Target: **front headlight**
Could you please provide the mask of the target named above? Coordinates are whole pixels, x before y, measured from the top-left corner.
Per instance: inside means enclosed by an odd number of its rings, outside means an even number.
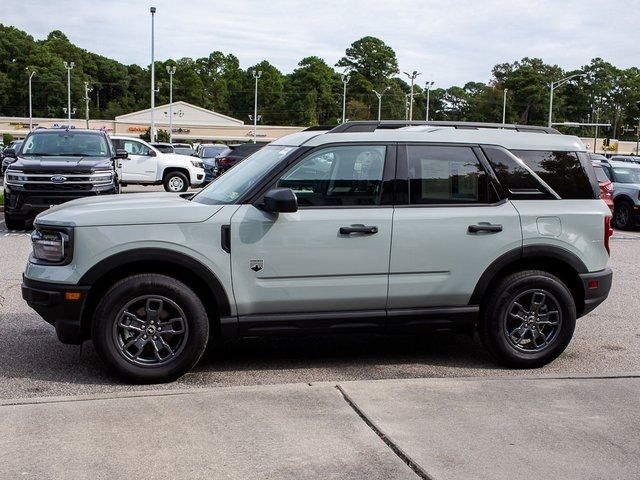
[[[8,185],[23,185],[27,180],[27,176],[21,171],[16,170],[12,170],[8,168],[5,173],[5,180]]]
[[[57,264],[64,264],[71,260],[71,229],[64,231],[50,229],[46,227],[36,227],[36,228],[31,235],[32,246],[33,250],[32,257],[36,263]]]
[[[107,184],[112,183],[113,179],[113,175],[112,172],[96,172],[92,174],[91,173],[90,180],[91,182],[97,184]]]
[[[202,161],[196,160],[191,160],[191,163],[197,168],[204,168],[204,165]]]

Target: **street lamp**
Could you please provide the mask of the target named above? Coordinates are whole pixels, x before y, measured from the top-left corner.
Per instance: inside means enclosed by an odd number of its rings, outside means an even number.
[[[32,111],[32,78],[36,72],[34,71],[36,70],[31,70],[27,67],[26,69],[29,74],[28,86],[29,102],[29,128],[30,132],[33,128]]]
[[[506,107],[507,95],[508,89],[506,88],[504,88],[503,93],[503,102],[502,121],[503,126],[506,122]]]
[[[153,143],[155,142],[155,123],[154,119],[155,99],[155,76],[154,53],[154,19],[156,11],[156,7],[150,7],[151,19],[151,107],[150,118],[151,122],[150,129],[150,142]]]
[[[94,89],[90,88],[89,89],[89,84],[86,80],[84,83],[85,90],[85,94],[84,98],[85,102],[85,110],[86,128],[89,129],[89,93]]]
[[[413,100],[414,84],[416,77],[422,74],[416,71],[414,71],[410,74],[406,72],[402,72],[411,80],[410,99],[409,111],[408,120],[412,122],[413,108]]]
[[[350,79],[350,75],[346,74],[342,74],[343,90],[343,104],[342,121],[343,125],[346,121],[346,95],[347,83],[348,83]]]
[[[427,95],[426,104],[426,111],[425,120],[429,122],[429,117],[430,97],[430,90],[433,85],[434,85],[434,81],[430,81],[432,82],[426,82]]]
[[[410,94],[406,94],[404,95],[405,99],[405,121],[408,121],[409,117]]]
[[[68,126],[70,129],[71,123],[71,115],[72,111],[71,106],[71,98],[70,75],[71,71],[74,67],[74,62],[67,63],[69,62],[64,61],[63,64],[67,72],[67,78],[68,104],[67,108],[68,118]]]
[[[555,82],[551,82],[550,87],[550,97],[549,106],[548,123],[548,127],[552,127],[552,116],[553,100],[554,90],[562,85],[575,78],[588,76],[582,72],[580,74],[575,74],[567,77]]]
[[[176,66],[166,66],[166,70],[170,77],[169,105],[169,142],[172,143],[172,130],[173,132],[172,123],[173,116],[172,105],[173,101],[172,96],[172,82],[173,76],[176,71]]]
[[[390,86],[386,86],[382,91],[381,93],[377,92],[374,88],[373,93],[377,96],[378,100],[378,121],[382,120],[381,119],[381,103],[384,93],[390,90]]]
[[[257,111],[258,107],[258,81],[262,74],[262,71],[253,70],[253,77],[255,80],[254,104],[254,115],[253,120],[254,124],[253,133],[253,140],[255,145],[257,139],[257,127],[258,115]]]

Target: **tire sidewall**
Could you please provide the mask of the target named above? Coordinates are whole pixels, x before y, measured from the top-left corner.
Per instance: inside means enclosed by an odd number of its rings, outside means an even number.
[[[96,309],[92,326],[92,339],[99,356],[121,377],[134,383],[160,383],[174,380],[188,371],[198,362],[206,347],[209,335],[209,325],[206,310],[194,292],[187,286],[181,282],[163,275],[150,274],[130,277],[117,283],[106,292]],[[188,336],[184,347],[178,357],[167,364],[156,367],[135,365],[126,360],[120,352],[113,337],[113,326],[118,314],[127,303],[135,298],[151,294],[164,296],[175,302],[184,312],[188,328]]]
[[[632,217],[633,211],[630,205],[626,201],[622,201],[615,206],[614,211],[614,217],[615,223],[617,227],[623,229],[627,229],[631,227],[632,223]],[[618,210],[626,207],[627,212],[627,216],[628,220],[626,224],[621,224],[618,220]]]
[[[179,172],[171,172],[166,175],[164,182],[164,187],[166,191],[173,193],[182,193],[188,190],[189,186],[189,181],[187,177],[183,173]],[[183,185],[182,189],[178,191],[172,190],[169,186],[173,178],[179,178],[183,181]]]
[[[532,272],[525,275],[508,278],[496,288],[503,290],[495,296],[491,306],[489,305],[485,314],[485,337],[492,350],[499,358],[510,366],[518,368],[534,368],[545,365],[555,359],[565,350],[571,339],[575,330],[576,314],[574,299],[565,285],[556,277],[539,272]],[[510,344],[506,336],[504,326],[504,319],[507,314],[507,310],[512,301],[520,294],[534,288],[539,288],[552,294],[558,301],[562,316],[560,330],[553,341],[551,346],[539,352],[525,352],[517,349]]]

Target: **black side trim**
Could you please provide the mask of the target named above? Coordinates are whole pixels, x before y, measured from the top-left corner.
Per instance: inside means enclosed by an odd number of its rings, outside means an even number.
[[[230,303],[220,281],[212,271],[197,260],[187,255],[174,251],[155,248],[147,248],[121,252],[101,261],[95,265],[87,272],[83,276],[78,283],[82,285],[93,285],[102,277],[116,268],[138,262],[155,262],[188,270],[198,277],[214,296],[221,317],[230,315]]]
[[[462,331],[471,329],[474,325],[479,313],[479,305],[470,305],[459,307],[437,307],[410,309],[389,309],[387,323],[389,332],[393,333],[431,331]]]
[[[579,314],[579,316],[583,316],[592,311],[607,298],[611,288],[613,274],[612,269],[608,267],[605,269],[597,272],[580,274],[580,279],[581,279],[585,294],[584,309]],[[597,282],[597,287],[593,288],[589,288],[589,282]]]
[[[221,247],[225,252],[230,253],[231,251],[231,225],[221,225]]]
[[[587,268],[580,258],[568,250],[561,247],[548,245],[532,245],[514,249],[502,255],[489,265],[480,278],[469,301],[469,305],[476,305],[480,304],[489,285],[496,275],[502,270],[518,260],[530,258],[541,257],[550,258],[570,266],[579,274],[588,272]]]

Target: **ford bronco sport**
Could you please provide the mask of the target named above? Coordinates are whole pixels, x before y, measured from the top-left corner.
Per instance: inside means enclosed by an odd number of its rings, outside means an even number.
[[[612,277],[608,262],[611,212],[600,198],[591,162],[580,139],[541,128],[523,132],[479,126],[442,126],[350,121],[329,131],[314,129],[283,137],[255,153],[196,195],[142,194],[78,200],[39,215],[32,238],[33,250],[24,274],[23,297],[52,326],[63,343],[78,344],[91,338],[101,358],[124,379],[137,382],[163,382],[177,378],[195,365],[209,343],[219,339],[290,333],[476,331],[495,359],[512,368],[540,367],[560,356],[572,338],[577,318],[589,313],[608,296]]]

